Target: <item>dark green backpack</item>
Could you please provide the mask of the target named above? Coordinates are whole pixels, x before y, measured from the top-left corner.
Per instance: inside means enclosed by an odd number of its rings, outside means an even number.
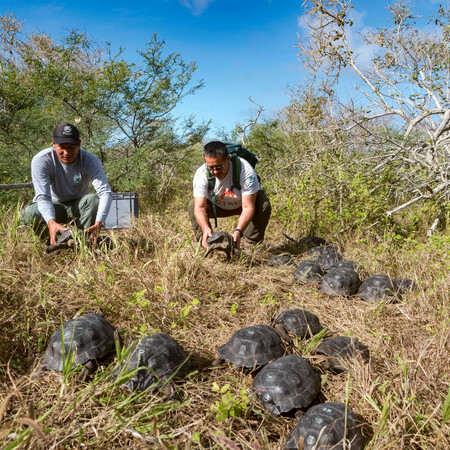
[[[258,159],[255,154],[240,145],[241,144],[224,143],[227,148],[228,153],[231,157],[232,177],[233,182],[231,190],[235,188],[241,190],[240,179],[241,170],[242,166],[239,157],[243,158],[250,163],[253,168],[257,165]],[[216,178],[212,175],[208,169],[207,170],[208,188],[211,194],[215,223],[215,227],[218,228],[216,211],[214,190],[216,181]],[[258,175],[258,181],[260,181],[260,177]]]

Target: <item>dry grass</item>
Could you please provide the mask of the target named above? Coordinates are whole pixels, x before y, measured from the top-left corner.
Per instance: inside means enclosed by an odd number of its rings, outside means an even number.
[[[42,244],[24,229],[16,230],[16,215],[11,212],[3,214],[0,233],[0,351],[0,441],[3,448],[81,448],[279,448],[295,424],[294,418],[275,418],[262,409],[250,392],[251,377],[228,367],[210,368],[217,349],[240,327],[267,322],[278,312],[289,307],[305,308],[318,315],[330,334],[344,334],[356,337],[371,349],[370,365],[353,365],[347,374],[337,375],[323,374],[322,400],[345,401],[371,424],[374,435],[368,449],[448,448],[450,444],[450,420],[444,425],[444,404],[449,388],[450,363],[449,358],[449,238],[420,244],[413,242],[402,246],[361,236],[344,236],[338,243],[347,259],[359,261],[364,276],[380,273],[413,278],[419,287],[396,304],[368,304],[358,300],[329,297],[313,286],[301,286],[293,279],[293,267],[277,268],[265,266],[264,262],[285,240],[272,222],[265,244],[255,249],[244,247],[249,261],[229,263],[219,255],[203,260],[201,251],[192,241],[187,215],[145,216],[123,235],[150,240],[153,249],[131,248],[124,244],[108,252],[65,252],[58,255],[43,255]],[[112,366],[102,365],[88,385],[78,383],[74,374],[61,375],[40,369],[39,362],[50,336],[60,323],[84,312],[100,312],[118,328],[125,344],[156,329],[171,334],[190,352],[195,368],[186,381],[178,385],[176,399],[157,393],[132,394],[117,387],[108,379]],[[310,346],[300,341],[291,351],[301,354]]]

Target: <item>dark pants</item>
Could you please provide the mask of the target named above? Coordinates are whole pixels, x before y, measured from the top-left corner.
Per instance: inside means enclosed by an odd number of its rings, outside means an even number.
[[[98,194],[87,194],[83,198],[65,202],[57,202],[53,201],[53,205],[55,210],[55,219],[57,223],[66,224],[74,219],[78,229],[86,229],[93,225],[95,222],[99,201]],[[38,209],[37,203],[32,203],[21,213],[22,224],[32,226],[36,233],[41,234],[46,231],[47,226],[43,218]]]
[[[257,243],[263,241],[265,233],[271,214],[271,207],[270,202],[263,190],[259,190],[257,194],[255,206],[255,212],[251,221],[244,232],[244,236],[252,242]],[[202,231],[196,220],[194,213],[194,199],[192,199],[188,206],[189,217],[197,240],[202,239]],[[242,208],[231,210],[226,210],[216,206],[216,211],[217,217],[228,217],[242,214]],[[207,212],[208,220],[215,218],[211,201],[207,200]]]

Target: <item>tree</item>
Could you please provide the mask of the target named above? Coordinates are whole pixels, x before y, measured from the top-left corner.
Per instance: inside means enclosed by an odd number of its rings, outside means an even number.
[[[371,142],[367,153],[374,176],[379,176],[386,170],[391,170],[393,162],[397,167],[402,189],[398,191],[395,207],[385,212],[389,216],[421,200],[431,200],[443,207],[450,194],[450,85],[450,12],[441,6],[432,20],[434,25],[432,31],[425,32],[416,27],[415,17],[405,3],[396,3],[389,7],[393,22],[391,28],[380,28],[364,33],[364,44],[377,48],[368,68],[363,68],[350,44],[350,34],[353,23],[351,12],[353,7],[350,0],[308,0],[303,3],[306,9],[305,20],[310,33],[306,39],[299,38],[298,44],[300,61],[310,70],[312,83],[324,97],[333,97],[335,103],[334,87],[344,72],[350,69],[359,77],[360,83],[356,87],[364,100],[359,102],[340,103],[340,112],[345,114],[341,123],[345,132],[352,138],[349,143],[354,146],[356,138],[360,142]]]
[[[101,158],[113,189],[140,190],[151,188],[166,191],[178,168],[182,166],[187,149],[203,138],[209,123],[197,125],[191,117],[181,123],[171,114],[178,103],[202,87],[203,82],[192,83],[192,78],[197,66],[194,62],[186,63],[177,52],[165,55],[165,41],[154,35],[143,51],[139,51],[140,64],[130,63],[122,58],[123,50],[113,55],[108,44],[101,46],[83,33],[73,29],[59,43],[44,32],[22,33],[23,23],[13,15],[0,16],[0,149],[5,157],[1,166],[2,178],[12,181],[24,181],[32,156],[49,144],[55,124],[64,121],[75,123],[80,129],[83,139],[83,145]]]

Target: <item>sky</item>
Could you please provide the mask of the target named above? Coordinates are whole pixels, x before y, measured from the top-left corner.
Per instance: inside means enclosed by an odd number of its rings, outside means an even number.
[[[124,1],[82,0],[76,1],[0,0],[0,14],[13,13],[18,18],[25,21],[25,31],[42,31],[57,39],[66,35],[69,30],[76,29],[86,33],[95,40],[101,43],[109,42],[113,49],[125,48],[125,58],[131,61],[136,58],[136,51],[144,48],[155,32],[167,42],[166,49],[170,52],[179,52],[185,61],[197,61],[198,69],[194,74],[193,81],[204,80],[205,86],[194,95],[185,98],[175,111],[176,116],[194,115],[198,122],[212,120],[209,136],[213,137],[221,131],[230,131],[238,123],[245,126],[256,115],[257,107],[249,101],[249,97],[264,108],[263,118],[272,119],[281,108],[289,103],[288,90],[305,82],[305,75],[298,60],[296,47],[299,32],[303,36],[305,29],[300,19],[304,13],[301,0],[170,0]],[[385,0],[355,0],[356,31],[385,25],[388,14]],[[437,9],[438,3],[450,4],[449,0],[416,0],[409,2],[425,15]],[[370,56],[371,50],[360,43],[355,32],[354,43],[362,58]]]

